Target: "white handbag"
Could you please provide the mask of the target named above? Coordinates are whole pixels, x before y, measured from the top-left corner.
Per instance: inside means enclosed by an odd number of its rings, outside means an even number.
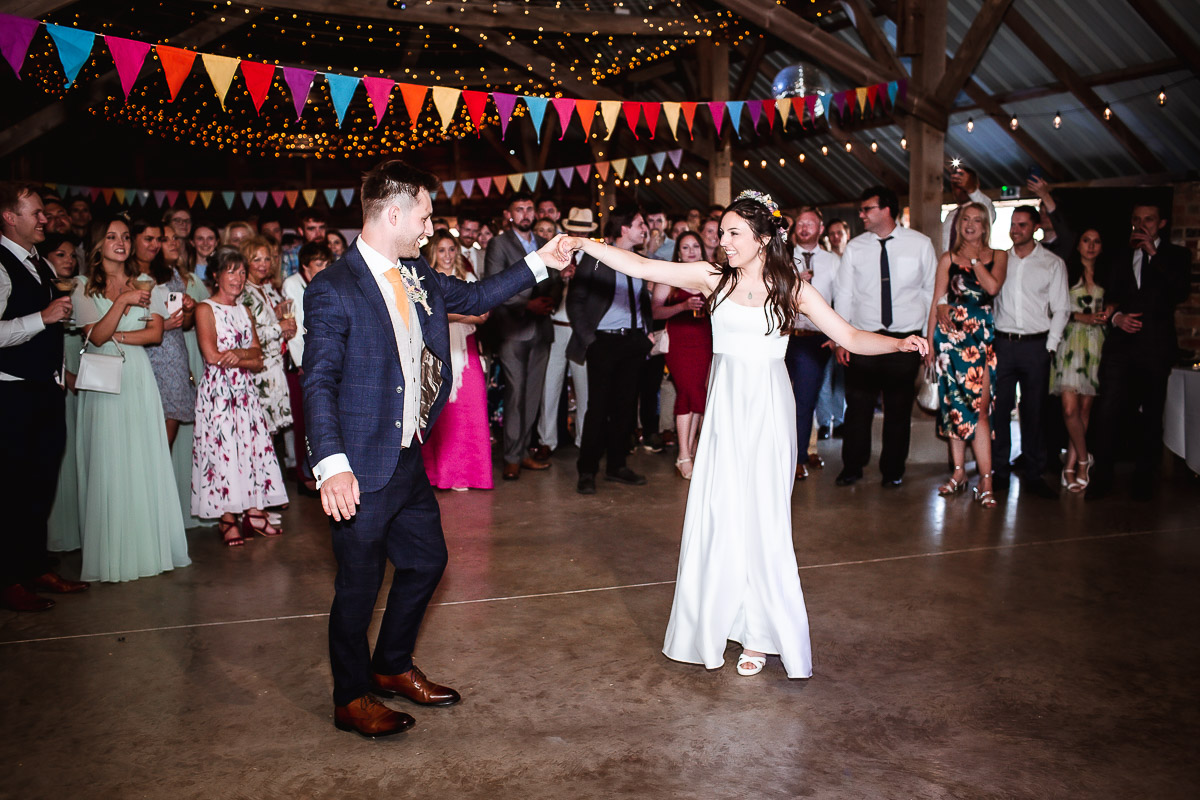
[[[75,389],[117,394],[121,393],[122,373],[125,355],[116,339],[112,340],[118,351],[119,355],[87,352],[91,332],[90,329],[80,352],[80,362],[75,383]]]
[[[669,338],[668,331],[664,328],[663,330],[650,332],[650,336],[653,342],[649,355],[653,356],[665,354],[669,352]]]
[[[918,377],[918,388],[916,400],[919,407],[930,413],[935,413],[939,410],[938,381],[935,365],[925,365]]]

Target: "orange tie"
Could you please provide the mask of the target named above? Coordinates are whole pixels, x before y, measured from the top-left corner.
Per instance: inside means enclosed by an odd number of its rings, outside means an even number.
[[[395,305],[406,327],[410,326],[409,318],[410,314],[410,307],[409,300],[404,285],[403,279],[398,269],[390,269],[384,274],[391,285],[394,293]]]

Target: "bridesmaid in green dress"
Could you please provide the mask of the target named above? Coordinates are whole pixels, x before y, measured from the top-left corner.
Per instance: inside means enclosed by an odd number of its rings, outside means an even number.
[[[994,326],[992,299],[1004,283],[1007,270],[1007,253],[990,249],[990,212],[979,203],[969,203],[959,211],[954,249],[942,255],[938,263],[928,327],[933,344],[929,358],[937,365],[939,393],[938,435],[949,439],[954,466],[952,477],[937,490],[940,496],[951,496],[966,490],[965,456],[967,444],[971,443],[980,477],[974,498],[985,508],[996,506],[992,485],[991,440],[992,387],[995,379]]]
[[[82,336],[74,326],[66,325],[64,348],[66,394],[65,398],[67,439],[57,487],[57,492],[48,522],[47,549],[53,552],[66,552],[78,550],[81,545],[75,450],[78,400],[74,388],[74,377],[78,370],[79,352],[82,346]],[[75,282],[85,280],[78,276],[76,249],[78,241],[72,236],[61,234],[49,234],[39,248],[59,280]]]
[[[82,532],[82,573],[88,579],[112,582],[134,580],[190,564],[179,501],[171,466],[164,416],[157,386],[144,346],[161,341],[163,321],[157,314],[148,314],[150,291],[137,288],[127,264],[131,249],[130,230],[123,219],[115,219],[103,226],[90,257],[87,283],[77,289],[73,299],[76,316],[85,333],[89,351],[124,356],[120,394],[91,391],[80,391],[76,450]]]
[[[1099,366],[1108,316],[1104,301],[1104,289],[1097,265],[1102,252],[1101,236],[1096,229],[1088,229],[1080,236],[1076,251],[1068,261],[1068,274],[1072,312],[1052,365],[1050,387],[1050,393],[1060,395],[1069,442],[1060,484],[1075,494],[1084,491],[1090,482],[1090,470],[1095,460],[1087,449],[1086,438],[1091,410],[1099,387]]]

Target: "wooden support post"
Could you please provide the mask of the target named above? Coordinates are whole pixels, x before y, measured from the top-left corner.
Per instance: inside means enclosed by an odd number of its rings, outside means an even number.
[[[732,202],[732,186],[731,181],[732,163],[730,133],[726,133],[725,137],[716,139],[714,150],[709,160],[708,176],[709,180],[709,203],[727,206]],[[713,100],[730,100],[729,71],[729,57],[730,49],[728,45],[719,46],[715,44],[708,51],[707,56],[710,91]]]
[[[910,163],[909,198],[911,227],[930,237],[939,253],[941,241],[941,205],[944,188],[943,170],[945,129],[936,127],[911,114],[906,125]],[[942,79],[946,68],[946,38],[947,0],[927,0],[920,5],[920,11],[913,17],[914,33],[921,45],[919,54],[912,57],[913,79],[921,95],[932,95]]]

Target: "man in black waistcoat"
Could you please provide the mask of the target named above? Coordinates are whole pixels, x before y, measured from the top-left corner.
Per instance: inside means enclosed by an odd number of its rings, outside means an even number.
[[[0,417],[0,500],[9,515],[0,538],[0,604],[14,611],[38,611],[53,608],[54,602],[33,592],[73,593],[87,589],[89,584],[65,580],[51,570],[46,551],[48,518],[53,504],[66,440],[64,391],[62,386],[64,321],[71,313],[70,297],[55,297],[54,276],[48,264],[36,253],[36,244],[44,240],[46,219],[36,185],[8,182],[0,183]]]
[[[1136,437],[1136,463],[1131,492],[1136,500],[1151,500],[1161,464],[1164,408],[1169,374],[1178,355],[1174,308],[1187,299],[1190,289],[1191,259],[1187,248],[1170,243],[1163,233],[1169,222],[1162,208],[1150,202],[1133,207],[1129,246],[1116,252],[1112,259],[1112,274],[1104,297],[1112,327],[1103,346],[1099,371],[1100,384],[1092,421],[1094,466],[1085,498],[1092,500],[1111,494],[1118,433],[1136,418],[1136,410],[1141,407],[1141,425]]]

